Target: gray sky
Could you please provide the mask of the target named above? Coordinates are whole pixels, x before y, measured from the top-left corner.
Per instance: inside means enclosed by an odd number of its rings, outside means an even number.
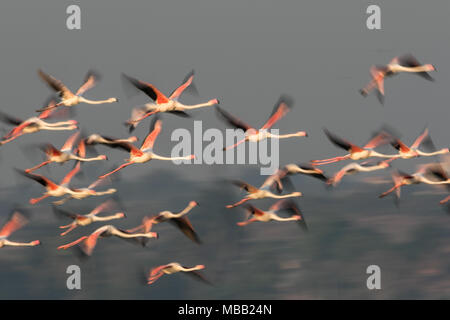
[[[102,81],[85,95],[89,99],[101,99],[113,96],[120,98],[119,104],[93,106],[81,105],[76,107],[76,118],[88,133],[96,132],[122,137],[129,135],[122,123],[129,117],[132,107],[147,102],[147,96],[140,95],[128,100],[121,84],[121,72],[152,83],[169,94],[192,68],[196,71],[195,82],[201,96],[183,95],[182,102],[197,103],[218,97],[222,107],[248,123],[258,126],[265,122],[280,94],[289,94],[295,98],[294,109],[275,126],[283,133],[305,130],[310,134],[307,138],[280,141],[280,164],[325,158],[343,154],[328,141],[322,131],[323,126],[357,144],[363,145],[374,131],[386,123],[396,128],[408,144],[413,141],[427,124],[437,147],[448,147],[449,92],[448,88],[450,64],[448,58],[449,2],[444,0],[427,3],[418,0],[380,1],[382,30],[372,31],[366,29],[366,7],[374,2],[353,0],[339,1],[236,1],[170,1],[104,0],[84,2],[47,0],[36,2],[4,0],[0,6],[0,40],[2,51],[0,62],[1,111],[20,118],[32,117],[51,92],[38,77],[36,71],[41,68],[74,89],[80,85],[88,69],[93,67],[103,75]],[[171,162],[155,162],[127,168],[120,174],[125,184],[152,174],[167,175],[189,184],[201,183],[199,190],[219,187],[217,179],[247,177],[254,185],[263,182],[257,166],[210,166],[204,165],[174,166]],[[372,64],[383,64],[403,53],[412,53],[422,62],[436,65],[438,72],[432,74],[437,81],[432,83],[414,75],[402,75],[386,80],[386,105],[381,106],[374,95],[364,98],[357,91],[369,81],[369,69]],[[28,159],[22,148],[41,142],[50,142],[59,147],[68,136],[69,132],[41,132],[21,137],[0,149],[0,186],[4,188],[23,183],[13,171],[12,167],[25,168],[34,165],[40,158]],[[202,120],[204,128],[226,129],[212,108],[192,112],[193,120],[169,115],[163,116],[163,130],[155,145],[155,152],[168,156],[174,143],[169,140],[173,129],[182,127],[192,130],[194,120]],[[100,152],[110,155],[108,164],[89,164],[84,167],[91,173],[80,185],[86,184],[128,156],[124,152],[99,147]],[[66,6],[77,3],[81,6],[82,29],[77,31],[66,30]],[[317,181],[296,186],[318,201],[327,194]],[[71,166],[67,164],[61,167],[56,165],[42,171],[59,181]],[[24,284],[23,291],[17,290],[14,296],[21,297],[21,292],[27,292],[26,297],[52,296],[39,291],[35,292]],[[411,160],[395,163],[404,170],[413,170],[416,164],[425,160]],[[15,192],[16,197],[5,199],[5,208],[29,198]],[[244,290],[235,296],[231,287],[229,293],[214,297],[260,297]],[[142,189],[152,192],[160,186],[155,180],[149,179]],[[134,133],[142,140],[148,129],[148,119]],[[337,292],[326,290],[311,294],[316,297],[333,297]],[[36,196],[43,190],[36,184],[26,191],[28,196]],[[392,203],[373,201],[393,210]],[[143,192],[140,200],[154,201]],[[326,172],[333,173],[338,167],[325,167]],[[237,200],[238,193],[234,189],[232,195],[230,201]],[[46,231],[55,223],[50,216]],[[49,209],[46,201],[37,211]],[[299,297],[288,291],[282,297]],[[176,187],[179,193],[185,192],[184,185]],[[374,196],[382,189],[371,190],[370,196]],[[144,213],[135,217],[136,224]],[[185,201],[180,200],[177,206],[182,207]],[[379,173],[388,179],[388,173]],[[159,209],[167,207],[161,202]]]

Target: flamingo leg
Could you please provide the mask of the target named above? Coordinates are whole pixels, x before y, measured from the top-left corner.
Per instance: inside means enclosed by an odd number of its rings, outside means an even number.
[[[72,198],[70,195],[60,200],[56,201],[53,202],[53,204],[57,205],[61,205],[68,201],[68,200]]]
[[[135,120],[134,120],[130,122],[135,123],[139,122],[153,114],[158,113],[156,112],[160,112],[157,110],[156,111],[152,111],[145,114],[141,117]]]
[[[36,165],[36,166],[25,170],[25,172],[29,173],[38,169],[52,162],[53,161],[48,160],[41,163],[42,164]]]
[[[69,228],[69,229],[60,234],[60,236],[64,236],[76,228],[78,226],[75,224],[70,224],[72,225],[64,226],[60,226],[60,228],[70,227]]]
[[[243,143],[248,139],[246,138],[245,138],[230,146],[226,147],[223,149],[224,151],[232,149]]]
[[[135,162],[127,162],[129,163],[125,163],[120,166],[114,170],[110,172],[99,177],[99,179],[103,179],[112,174],[124,168],[125,167],[130,165],[134,163]]]
[[[250,198],[245,198],[239,201],[234,204],[230,205],[227,205],[226,208],[232,208],[238,206],[243,203],[250,200]]]
[[[23,135],[23,133],[19,133],[15,135],[14,135],[11,137],[7,139],[0,142],[1,144],[2,145],[10,142],[14,140],[22,135]]]
[[[152,284],[162,276],[164,275],[164,274],[161,270],[158,274],[150,276],[147,283],[150,284]]]
[[[345,160],[349,158],[349,156],[347,155],[345,156],[341,156],[328,159],[316,160],[310,161],[312,162],[314,166],[323,165],[337,162]]]
[[[440,201],[440,204],[444,204],[450,201],[450,196],[447,196],[446,198]]]
[[[57,248],[58,250],[63,249],[65,250],[75,245],[88,238],[88,236],[84,236],[72,242],[65,245],[60,246]]]
[[[253,218],[245,221],[239,222],[236,224],[239,226],[244,226],[256,221],[258,220],[255,218]]]
[[[44,196],[38,198],[34,198],[30,199],[29,203],[34,205],[35,204],[48,197],[49,197],[49,194],[47,194],[43,195]]]
[[[391,193],[402,186],[403,185],[399,184],[391,188],[387,191],[379,195],[379,198],[382,198]]]

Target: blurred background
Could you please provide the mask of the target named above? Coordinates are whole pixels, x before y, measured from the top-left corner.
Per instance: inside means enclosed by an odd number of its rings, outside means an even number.
[[[103,76],[102,81],[84,96],[91,99],[118,97],[120,103],[92,106],[83,104],[76,107],[76,118],[85,132],[124,137],[129,135],[123,123],[133,107],[149,101],[143,94],[128,99],[121,83],[121,72],[151,83],[169,94],[192,68],[196,70],[195,81],[200,96],[183,95],[181,101],[188,104],[218,98],[224,109],[257,127],[265,122],[280,94],[290,94],[295,100],[294,109],[275,126],[282,134],[306,129],[309,138],[280,140],[280,164],[304,162],[345,154],[330,143],[322,131],[323,126],[356,144],[364,145],[375,130],[386,124],[395,128],[407,143],[411,143],[427,125],[438,148],[448,147],[450,44],[448,37],[450,6],[448,1],[376,1],[381,9],[381,31],[366,29],[366,9],[372,1],[225,1],[190,0],[186,1],[65,1],[47,0],[36,2],[5,0],[0,6],[0,88],[3,112],[24,119],[34,115],[51,93],[35,72],[39,68],[61,80],[70,88],[77,89],[89,68],[96,68]],[[243,228],[235,225],[246,216],[241,208],[225,209],[225,205],[238,201],[242,195],[237,188],[224,183],[224,179],[238,178],[258,186],[264,181],[257,165],[175,165],[170,162],[157,161],[124,169],[114,183],[128,218],[111,222],[120,228],[131,228],[139,224],[143,216],[164,210],[179,211],[192,199],[201,203],[188,215],[204,244],[195,245],[168,223],[154,227],[161,237],[142,248],[116,238],[100,239],[91,259],[81,261],[70,250],[57,252],[56,247],[96,230],[101,223],[78,229],[61,239],[59,226],[70,222],[56,220],[47,199],[35,206],[28,205],[28,199],[42,194],[43,187],[17,176],[13,168],[29,168],[42,160],[32,147],[44,141],[60,147],[71,132],[41,132],[22,137],[0,148],[0,221],[6,221],[11,209],[17,205],[27,208],[33,213],[31,222],[10,238],[19,241],[41,240],[43,245],[35,248],[3,248],[0,252],[0,299],[15,299],[354,299],[411,299],[450,298],[449,214],[438,204],[447,194],[444,190],[420,185],[403,188],[401,204],[397,208],[391,198],[377,199],[378,194],[391,187],[389,171],[346,177],[336,189],[329,190],[319,181],[303,176],[293,177],[296,189],[305,195],[297,201],[310,228],[307,234],[294,223],[255,223]],[[421,62],[434,64],[438,71],[432,74],[436,81],[428,82],[413,74],[386,79],[386,103],[382,107],[373,94],[364,99],[357,91],[370,80],[369,69],[372,64],[387,64],[394,56],[412,52]],[[193,110],[191,120],[164,114],[162,132],[155,145],[155,153],[168,156],[176,142],[171,142],[171,132],[177,128],[193,129],[193,120],[201,120],[204,128],[227,128],[212,109]],[[145,270],[173,261],[186,265],[205,264],[204,274],[215,286],[207,286],[182,274],[163,277],[150,287],[141,283]],[[109,161],[82,165],[84,174],[73,181],[74,186],[85,186],[127,157],[126,153],[100,146],[98,151],[109,155]],[[66,25],[66,7],[77,3],[81,9],[81,30],[67,30]],[[81,266],[82,290],[68,290],[66,268],[73,263]],[[81,213],[88,212],[106,197],[72,201],[62,207]],[[382,290],[368,290],[366,268],[371,264],[380,265]],[[69,163],[62,166],[51,164],[39,172],[59,182],[71,167]],[[396,160],[394,167],[412,173],[418,164],[437,159]],[[147,133],[149,120],[145,120],[134,133],[141,141]],[[343,166],[344,162],[322,167],[329,176]],[[259,208],[268,209],[272,200],[253,202]]]

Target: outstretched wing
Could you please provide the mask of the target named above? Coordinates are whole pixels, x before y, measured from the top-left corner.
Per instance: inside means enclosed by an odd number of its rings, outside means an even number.
[[[147,95],[158,104],[160,104],[167,103],[169,100],[166,96],[153,85],[149,83],[138,80],[129,76],[125,74],[121,75],[126,79],[138,89],[145,93]]]
[[[287,96],[281,96],[280,98],[275,105],[272,113],[270,117],[267,122],[263,125],[261,129],[268,129],[272,127],[272,126],[289,112],[293,105],[293,99]]]
[[[75,95],[79,96],[83,94],[87,91],[92,88],[97,84],[100,79],[100,74],[95,71],[91,70],[90,69],[85,77],[83,84],[80,87],[75,94]]]
[[[258,191],[259,189],[243,181],[237,180],[232,181],[233,184],[245,190],[250,193],[254,193]]]
[[[328,138],[332,143],[338,147],[346,150],[350,152],[356,152],[363,151],[363,149],[343,139],[332,133],[325,128],[324,127],[324,132]]]
[[[49,86],[51,88],[55,91],[59,93],[60,96],[64,99],[68,99],[73,97],[75,95],[59,80],[58,80],[51,76],[45,73],[41,70],[39,68],[38,73],[42,80],[46,82]]]
[[[244,132],[250,129],[252,129],[252,127],[238,118],[232,115],[225,111],[221,108],[217,106],[216,109],[220,116],[227,122],[232,126],[239,129],[242,129]]]
[[[22,120],[8,115],[2,112],[0,112],[0,121],[1,121],[8,124],[17,126],[21,124],[24,121]]]
[[[9,220],[3,227],[0,231],[0,237],[7,237],[11,234],[25,225],[28,221],[28,219],[18,211],[16,211],[18,210],[14,211],[10,219]]]
[[[147,136],[143,142],[140,148],[140,150],[144,152],[152,149],[156,139],[161,131],[162,127],[162,122],[158,117],[154,117],[150,126],[149,134]]]
[[[183,216],[182,217],[169,219],[169,222],[173,223],[176,227],[180,229],[187,237],[193,241],[198,244],[201,244],[201,241],[196,233],[193,228],[192,225],[187,217]]]
[[[198,94],[198,92],[193,82],[194,74],[194,70],[193,70],[187,74],[183,81],[181,85],[173,91],[169,97],[169,99],[178,99],[181,95],[181,94],[189,89],[191,91],[196,94]]]

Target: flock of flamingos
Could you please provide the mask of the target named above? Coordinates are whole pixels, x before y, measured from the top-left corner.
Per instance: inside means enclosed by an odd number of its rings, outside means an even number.
[[[118,211],[117,202],[111,197],[88,213],[76,213],[63,210],[58,206],[69,200],[112,194],[117,191],[113,187],[99,192],[98,188],[108,181],[107,177],[124,168],[133,164],[145,163],[153,159],[160,160],[193,159],[194,155],[179,157],[169,157],[156,154],[153,150],[154,144],[162,128],[162,123],[158,114],[165,112],[188,118],[190,110],[212,106],[226,123],[245,132],[245,138],[233,145],[227,146],[224,150],[234,148],[247,141],[256,142],[266,139],[279,139],[308,136],[305,130],[283,135],[271,134],[268,130],[289,112],[293,103],[289,96],[282,96],[276,104],[272,115],[260,129],[256,129],[221,108],[217,99],[194,105],[185,105],[178,100],[186,89],[195,90],[193,83],[194,72],[187,75],[182,84],[167,96],[151,84],[122,74],[126,83],[147,95],[153,101],[133,110],[130,118],[125,123],[131,132],[145,119],[153,115],[149,133],[138,148],[134,143],[139,139],[133,136],[121,139],[95,134],[86,136],[77,131],[68,138],[61,148],[48,144],[42,145],[47,160],[29,169],[16,171],[46,188],[42,196],[30,199],[30,204],[35,204],[48,197],[62,198],[53,203],[53,210],[71,222],[61,227],[63,237],[76,228],[94,223],[124,218],[125,213]],[[253,222],[286,221],[296,221],[304,230],[308,229],[304,217],[292,198],[302,196],[301,192],[293,191],[289,176],[297,174],[309,175],[323,181],[330,186],[335,186],[347,175],[359,172],[368,172],[390,168],[394,160],[449,154],[449,148],[436,149],[426,128],[409,147],[391,130],[382,127],[364,147],[345,140],[324,128],[325,134],[334,145],[345,150],[346,154],[329,159],[314,160],[307,164],[287,164],[268,177],[259,188],[242,181],[233,181],[234,184],[247,192],[244,198],[225,207],[232,208],[243,204],[248,214],[246,221],[238,222],[238,226],[245,226]],[[38,114],[23,121],[0,112],[0,120],[14,127],[0,140],[0,145],[5,145],[23,135],[44,130],[78,130],[78,123],[74,120],[47,122],[51,118],[68,116],[67,110],[79,104],[101,104],[118,102],[117,98],[102,100],[90,100],[83,97],[84,93],[95,86],[100,76],[91,70],[81,87],[74,93],[59,80],[39,70],[38,75],[50,88],[59,94],[59,102],[54,98],[41,109],[37,110]],[[124,230],[108,224],[100,227],[92,233],[57,248],[64,249],[76,246],[86,255],[91,255],[99,238],[114,236],[125,239],[132,239],[143,245],[152,238],[158,238],[158,233],[151,231],[154,225],[167,221],[172,223],[192,241],[200,244],[200,240],[187,216],[199,203],[191,201],[181,212],[163,211],[156,215],[144,217],[141,224],[132,229]],[[434,80],[428,73],[437,69],[431,64],[420,64],[411,54],[394,58],[387,65],[370,67],[371,81],[359,92],[365,97],[374,90],[381,104],[385,97],[384,82],[385,78],[401,73],[414,73],[428,80]],[[74,188],[70,186],[71,180],[80,170],[82,163],[107,160],[107,155],[86,158],[86,147],[98,144],[123,150],[129,153],[129,158],[117,168],[99,177],[85,188]],[[393,193],[398,200],[402,186],[421,183],[444,186],[450,191],[450,180],[447,174],[450,162],[448,157],[440,157],[438,161],[419,166],[417,171],[411,174],[392,169],[393,186],[379,197]],[[28,222],[26,211],[16,209],[0,231],[0,246],[35,246],[40,244],[39,240],[28,242],[17,242],[9,240],[10,235]],[[205,282],[209,283],[198,270],[205,269],[204,265],[185,267],[175,261],[150,270],[146,281],[150,285],[165,274],[185,272]],[[59,183],[34,172],[50,163],[64,163],[73,160],[75,165]],[[327,177],[319,167],[345,160],[354,161],[340,168],[332,177]],[[245,202],[265,198],[280,199],[265,211]],[[383,145],[390,145],[397,151],[390,154],[384,154],[374,150]],[[449,203],[449,195],[440,204]],[[106,211],[111,215],[98,215]],[[290,193],[282,192],[289,187]]]

